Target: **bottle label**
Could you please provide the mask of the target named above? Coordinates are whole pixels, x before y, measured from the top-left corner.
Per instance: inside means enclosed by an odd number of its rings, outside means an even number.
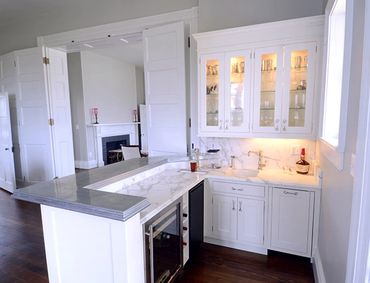
[[[308,173],[309,169],[309,165],[305,165],[297,164],[296,171],[302,173]]]

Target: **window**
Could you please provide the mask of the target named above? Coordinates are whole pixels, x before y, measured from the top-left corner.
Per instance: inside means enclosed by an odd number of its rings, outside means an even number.
[[[326,60],[325,84],[322,131],[321,141],[323,154],[336,165],[340,171],[343,167],[343,156],[345,145],[345,138],[347,122],[347,107],[348,97],[349,75],[351,51],[352,27],[352,17],[348,10],[350,8],[346,0],[337,0],[331,1],[329,0],[326,11],[327,21],[327,43],[326,58],[324,58],[324,63]]]

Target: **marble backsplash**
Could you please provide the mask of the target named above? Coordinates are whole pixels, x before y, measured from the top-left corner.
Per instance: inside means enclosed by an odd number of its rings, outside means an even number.
[[[257,169],[258,165],[258,156],[251,154],[248,157],[248,151],[257,151],[262,150],[263,155],[267,158],[262,159],[268,169],[272,169],[295,170],[295,163],[300,159],[300,150],[303,146],[306,151],[306,160],[312,165],[316,165],[316,141],[297,139],[264,139],[260,138],[252,139],[230,138],[203,138],[199,138],[200,151],[203,155],[209,149],[221,149],[216,155],[206,155],[205,158],[209,160],[200,164],[206,166],[216,161],[220,166],[230,166],[230,156],[235,156],[234,165],[236,169]]]

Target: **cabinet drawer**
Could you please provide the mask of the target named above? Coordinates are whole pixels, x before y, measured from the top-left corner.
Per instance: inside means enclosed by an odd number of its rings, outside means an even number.
[[[218,181],[214,181],[213,183],[212,181],[212,190],[213,192],[222,193],[229,193],[247,196],[260,197],[262,198],[265,197],[265,187],[263,186],[259,186],[247,184],[235,183],[222,182]]]

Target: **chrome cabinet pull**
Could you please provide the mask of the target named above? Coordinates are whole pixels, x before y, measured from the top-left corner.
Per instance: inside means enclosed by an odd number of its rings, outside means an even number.
[[[232,187],[232,190],[234,191],[238,190],[236,188]]]
[[[286,131],[286,126],[283,126],[283,131]]]
[[[242,191],[244,190],[240,188],[238,189],[236,190],[238,191]]]
[[[239,212],[242,212],[242,203],[243,202],[239,201]]]
[[[232,210],[235,210],[235,201],[233,199],[232,203],[233,201],[233,205]]]
[[[229,124],[228,126],[229,120],[225,120],[225,129],[228,130],[229,128]]]
[[[293,195],[297,196],[298,194],[298,192],[294,192],[284,191],[283,193],[287,195]]]

